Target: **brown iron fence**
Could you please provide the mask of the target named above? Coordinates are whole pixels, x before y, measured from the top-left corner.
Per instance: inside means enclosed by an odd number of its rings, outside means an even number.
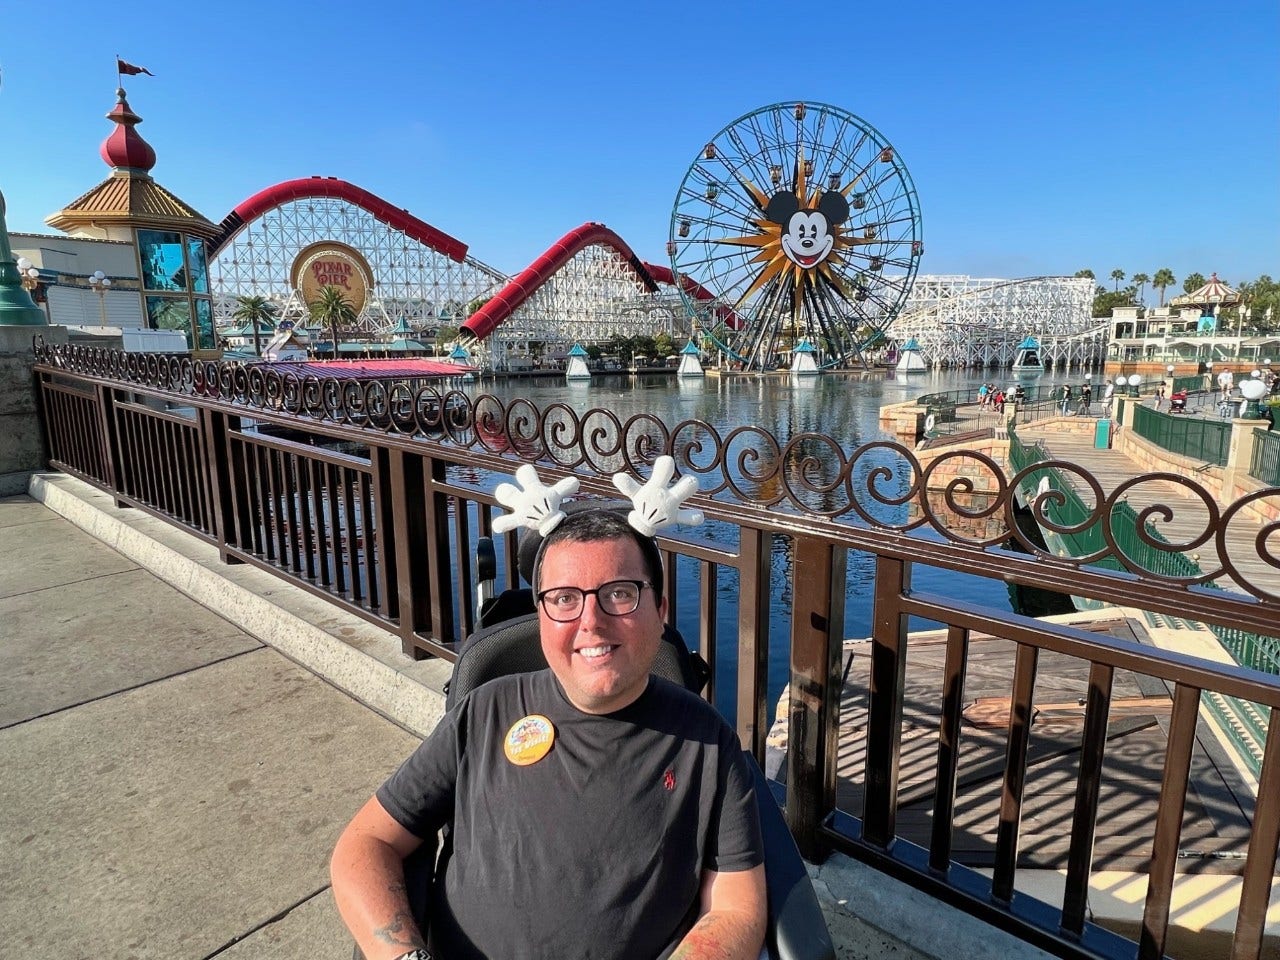
[[[847,450],[832,437],[804,433],[782,441],[754,425],[726,430],[695,419],[671,425],[648,415],[622,421],[607,410],[534,405],[385,382],[345,384],[222,364],[41,346],[36,367],[52,465],[214,542],[227,562],[250,562],[397,633],[407,656],[451,656],[472,623],[475,536],[490,533],[494,484],[523,461],[536,463],[544,481],[577,474],[585,494],[614,495],[607,477],[620,469],[642,477],[658,455],[669,454],[703,486],[693,503],[707,514],[713,532],[700,538],[663,538],[672,621],[696,608],[696,643],[713,668],[713,686],[735,684],[737,728],[745,746],[764,759],[770,710],[766,678],[770,651],[785,652],[789,665],[784,807],[805,856],[819,861],[834,849],[858,857],[1063,957],[1163,956],[1202,690],[1274,708],[1280,705],[1280,679],[915,588],[912,578],[934,568],[1175,616],[1193,608],[1199,621],[1275,638],[1280,630],[1280,579],[1250,583],[1225,548],[1225,531],[1243,521],[1242,501],[1212,515],[1194,543],[1169,544],[1137,532],[1154,552],[1198,550],[1203,575],[1191,578],[1140,567],[1117,545],[1114,500],[1079,466],[1048,460],[1015,472],[976,452],[949,452],[923,467],[911,450],[884,440]],[[1123,670],[1168,689],[1171,703],[1156,811],[1147,829],[1149,890],[1138,944],[1088,923],[1087,907],[1116,676]],[[1032,735],[1042,661],[1065,657],[1087,674],[1063,899],[1052,905],[1015,893]],[[992,878],[955,863],[958,773],[971,738],[963,721],[970,645],[979,634],[999,638],[1017,648],[1009,691]],[[901,822],[905,693],[913,617],[945,625],[945,662],[938,685],[927,693],[933,730],[930,840],[917,846],[904,838]],[[1259,957],[1280,832],[1280,732],[1269,728],[1252,818],[1232,957]],[[1081,559],[1056,555],[1020,523],[1019,489],[1034,491],[1042,470],[1068,470],[1095,494],[1082,525],[1100,530],[1099,549]],[[864,756],[842,755],[839,734],[847,577],[854,557],[869,557],[874,599],[867,673],[849,677],[865,702]],[[773,634],[770,557],[779,544],[790,554],[789,631]],[[733,662],[718,662],[727,577],[734,579]],[[862,782],[860,807],[844,810],[837,802],[837,781],[852,767]],[[506,583],[515,584],[514,534],[500,539]],[[1045,529],[1072,532],[1033,500],[1030,513]],[[1247,596],[1203,587],[1212,580],[1237,582]],[[1188,478],[1174,478],[1212,504],[1214,498]],[[676,565],[693,565],[696,577],[677,579]],[[1274,488],[1245,498],[1280,497]]]

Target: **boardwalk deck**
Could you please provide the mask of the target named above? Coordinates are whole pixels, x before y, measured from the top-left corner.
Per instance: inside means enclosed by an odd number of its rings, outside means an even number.
[[[1149,474],[1119,450],[1094,448],[1091,436],[1054,430],[1051,423],[1020,427],[1017,434],[1024,442],[1040,444],[1052,458],[1078,464],[1097,479],[1106,496],[1121,485]],[[1129,489],[1127,496],[1130,504],[1139,514],[1148,507],[1164,503],[1172,509],[1168,520],[1154,514],[1148,524],[1172,544],[1192,543],[1210,527],[1210,515],[1207,506],[1185,486],[1172,481],[1148,480]],[[1238,516],[1226,531],[1226,551],[1232,562],[1247,580],[1273,591],[1280,590],[1280,569],[1259,555],[1257,538],[1264,524],[1245,516]],[[1185,551],[1206,572],[1211,572],[1216,564],[1216,547],[1211,541]],[[1229,578],[1221,577],[1218,586],[1240,593],[1246,592]],[[1093,499],[1078,480],[1075,484],[1088,505]]]
[[[1161,681],[1123,671],[1116,676],[1113,697],[1129,701],[1112,709],[1095,842],[1095,869],[1146,870],[1165,752],[1170,692]],[[1019,854],[1020,867],[1059,869],[1066,868],[1084,712],[1076,703],[1088,692],[1087,664],[1046,652],[1040,659]],[[976,634],[971,640],[965,689],[966,709],[957,793],[953,859],[972,867],[989,867],[993,862],[1007,735],[1008,699],[1011,695],[1014,643],[995,637]],[[1182,872],[1237,873],[1248,838],[1253,805],[1251,789],[1202,720],[1193,760],[1179,867]],[[931,831],[945,633],[914,634],[908,645],[898,824],[901,836],[927,848]],[[838,807],[856,816],[861,815],[870,643],[847,643],[845,678],[842,695],[837,787]],[[1145,640],[1143,633],[1123,617],[1097,620],[1083,615],[1077,625],[1127,639]]]

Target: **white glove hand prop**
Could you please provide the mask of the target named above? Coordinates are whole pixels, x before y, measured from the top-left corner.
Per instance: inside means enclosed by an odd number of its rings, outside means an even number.
[[[550,486],[543,484],[531,464],[523,464],[516,472],[515,477],[520,486],[507,483],[500,484],[495,491],[496,500],[512,512],[493,519],[492,528],[495,533],[503,533],[521,526],[536,531],[545,537],[566,517],[559,507],[564,498],[578,491],[579,483],[577,477],[567,477]]]
[[[683,509],[679,506],[699,488],[697,477],[687,475],[670,488],[666,486],[675,472],[675,461],[669,456],[662,456],[655,461],[653,474],[644,485],[638,484],[630,475],[623,473],[614,474],[612,478],[615,487],[632,502],[633,508],[628,515],[629,524],[644,536],[652,536],[663,527],[678,523],[684,525],[699,525],[704,519],[702,511]]]

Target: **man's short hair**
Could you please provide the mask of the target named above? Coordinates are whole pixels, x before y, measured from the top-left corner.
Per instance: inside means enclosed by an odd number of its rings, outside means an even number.
[[[661,554],[655,539],[642,534],[631,526],[621,510],[603,508],[571,513],[541,542],[534,564],[532,582],[535,593],[541,589],[540,579],[542,558],[551,545],[562,543],[588,543],[606,541],[629,540],[638,544],[656,604],[661,602],[663,594],[663,567]]]

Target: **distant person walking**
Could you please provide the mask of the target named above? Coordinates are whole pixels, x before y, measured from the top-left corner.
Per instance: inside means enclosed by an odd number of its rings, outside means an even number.
[[[1109,419],[1111,417],[1115,386],[1112,382],[1108,382],[1104,390],[1105,414]]]
[[[1156,398],[1155,409],[1159,411],[1164,398],[1165,385],[1164,381],[1160,381],[1156,390]]]
[[[987,406],[990,396],[988,384],[985,382],[978,388],[978,397],[980,410],[984,410]]]
[[[1220,391],[1220,403],[1227,403],[1234,385],[1234,377],[1232,371],[1228,370],[1224,370],[1218,375],[1217,380]]]
[[[1069,410],[1072,396],[1071,388],[1069,384],[1063,384],[1060,391],[1060,397],[1059,402],[1061,415],[1067,415]]]
[[[1078,415],[1087,416],[1091,415],[1091,399],[1092,389],[1090,384],[1086,381],[1081,388]]]

